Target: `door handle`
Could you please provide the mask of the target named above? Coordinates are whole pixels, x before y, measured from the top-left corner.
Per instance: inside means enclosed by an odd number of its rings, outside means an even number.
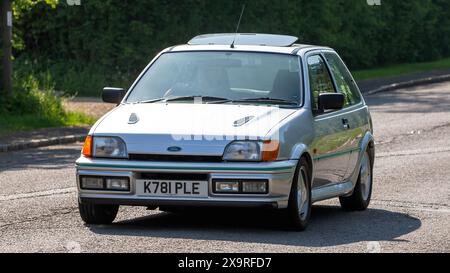
[[[345,119],[342,119],[343,126],[346,130],[350,129],[350,127],[348,119],[344,118]]]

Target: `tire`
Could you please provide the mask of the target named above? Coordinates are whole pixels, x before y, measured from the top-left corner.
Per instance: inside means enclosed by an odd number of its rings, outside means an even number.
[[[311,214],[312,201],[311,200],[311,179],[309,173],[309,164],[305,158],[301,158],[298,164],[293,180],[289,199],[289,203],[287,211],[290,230],[299,231],[303,231],[307,228]]]
[[[80,216],[85,223],[89,225],[105,225],[110,224],[113,222],[117,215],[119,207],[118,205],[98,205],[94,204],[82,203],[78,202]]]
[[[362,211],[367,209],[370,203],[372,193],[373,181],[372,163],[371,158],[367,150],[364,155],[361,163],[361,167],[357,182],[353,192],[351,196],[339,198],[341,206],[344,210],[351,211]]]

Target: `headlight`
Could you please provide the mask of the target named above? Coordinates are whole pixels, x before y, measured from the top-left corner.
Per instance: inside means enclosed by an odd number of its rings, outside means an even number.
[[[101,137],[93,136],[93,157],[108,158],[127,158],[128,156],[125,144],[123,140],[117,137]]]
[[[277,160],[278,155],[279,151],[279,141],[273,141],[269,140],[264,142],[260,141],[235,141],[229,144],[225,149],[223,157],[223,161],[252,161],[256,162],[261,161],[273,161]]]
[[[224,153],[223,160],[228,161],[261,161],[261,147],[260,142],[252,141],[235,141],[227,146]]]

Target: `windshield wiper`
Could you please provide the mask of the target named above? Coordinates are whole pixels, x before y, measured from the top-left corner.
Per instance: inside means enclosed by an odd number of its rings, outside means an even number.
[[[290,105],[294,105],[298,104],[298,102],[289,100],[272,98],[266,97],[261,97],[259,98],[248,98],[233,100],[221,101],[215,102],[217,103],[226,103],[230,102],[233,103],[252,102],[274,103],[279,104]]]
[[[184,101],[194,100],[197,98],[201,99],[203,101],[221,101],[219,102],[225,101],[229,101],[229,99],[219,97],[209,96],[178,96],[180,97],[166,98],[162,98],[147,100],[135,102],[135,103],[140,104],[154,103],[163,101],[165,102]]]
[[[225,98],[220,97],[208,96],[181,96],[177,97],[169,98],[166,99],[162,98],[143,101],[135,102],[141,104],[161,102],[162,101],[166,102],[185,101],[195,100],[197,98],[203,101],[208,101],[208,104],[237,103],[248,102],[254,102],[273,103],[287,105],[295,105],[299,102],[282,99],[271,98],[267,97],[253,98],[248,98],[233,100]]]
[[[159,102],[164,100],[164,98],[157,98],[159,99],[153,99],[151,100],[139,101],[135,103],[141,104],[154,103]]]
[[[181,97],[177,97],[165,99],[165,102],[184,101],[194,100],[197,98],[201,100],[202,101],[229,101],[229,99],[220,97],[208,96],[179,96]]]

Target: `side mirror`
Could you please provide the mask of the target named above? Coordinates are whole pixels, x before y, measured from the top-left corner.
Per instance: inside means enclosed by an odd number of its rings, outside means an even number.
[[[125,89],[121,88],[107,87],[103,88],[102,97],[103,102],[110,103],[119,104],[122,100],[124,97],[126,93]]]
[[[323,93],[319,95],[318,104],[319,111],[332,110],[339,110],[343,108],[345,99],[343,94],[339,93]]]

